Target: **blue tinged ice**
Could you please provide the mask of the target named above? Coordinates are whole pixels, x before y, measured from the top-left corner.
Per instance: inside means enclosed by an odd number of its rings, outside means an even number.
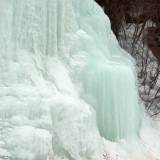
[[[92,0],[19,0],[0,0],[0,91],[0,159],[7,158],[13,160],[86,160],[95,160],[102,159],[103,151],[107,151],[111,157],[115,157],[118,153],[120,159],[131,159],[136,160],[137,146],[139,135],[144,134],[145,130],[141,130],[141,117],[142,113],[137,92],[134,66],[134,62],[130,56],[121,49],[114,35],[111,30],[110,22],[107,16],[105,16],[101,8]],[[131,151],[125,148],[135,150],[135,155],[130,155]],[[145,136],[145,141],[152,138]],[[157,153],[159,145],[154,151]],[[141,155],[138,159],[142,160]],[[131,147],[127,145],[132,143]],[[154,145],[148,142],[147,144]]]

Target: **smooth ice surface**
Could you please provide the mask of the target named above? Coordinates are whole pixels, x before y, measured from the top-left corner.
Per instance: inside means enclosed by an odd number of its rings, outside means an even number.
[[[81,1],[76,1],[75,6],[77,14],[76,15],[78,24],[81,31],[78,31],[73,45],[74,49],[73,48],[74,53],[72,55],[73,59],[71,65],[71,67],[73,62],[73,73],[75,71],[74,77],[75,75],[82,86],[81,96],[87,102],[95,108],[97,116],[97,122],[100,133],[102,136],[113,141],[121,139],[132,139],[137,138],[140,127],[140,121],[141,107],[138,102],[138,98],[136,86],[136,77],[134,69],[134,63],[130,56],[120,48],[117,41],[110,28],[110,23],[108,19],[96,4],[91,1],[86,1],[85,6],[79,4]],[[80,72],[78,72],[74,69],[78,67]],[[78,63],[82,61],[83,65]]]
[[[95,160],[102,159],[103,151],[105,149],[109,151],[109,147],[122,157],[124,153],[130,158],[130,152],[131,141],[136,141],[140,135],[141,117],[140,119],[141,109],[138,100],[134,67],[134,63],[131,57],[120,48],[117,41],[110,28],[110,24],[109,20],[104,14],[101,8],[92,0],[20,0],[1,0],[0,3],[0,106],[0,159],[23,160],[85,160]],[[111,142],[106,140],[104,145],[101,136],[109,140],[115,141],[115,146],[119,146],[120,151],[116,151]],[[145,140],[149,138],[143,136]],[[158,144],[156,150],[158,150]]]

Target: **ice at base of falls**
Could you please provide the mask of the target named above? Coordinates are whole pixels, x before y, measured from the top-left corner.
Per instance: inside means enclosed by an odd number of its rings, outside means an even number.
[[[87,157],[94,160],[94,152],[99,150],[98,149],[100,138],[96,127],[95,116],[93,109],[78,97],[69,75],[67,68],[57,59],[50,57],[43,59],[43,65],[41,60],[37,61],[37,65],[33,65],[34,56],[33,58],[28,52],[21,65],[19,60],[16,62],[20,69],[16,71],[12,81],[19,80],[19,83],[15,84],[5,81],[6,85],[1,86],[1,97],[0,102],[1,106],[0,111],[1,109],[1,132],[0,147],[3,152],[0,152],[0,156],[18,160],[24,159],[27,160],[42,160],[47,159],[53,146],[54,151],[59,155],[57,156],[66,157],[64,156],[80,159]],[[12,66],[16,63],[11,60],[10,65],[11,66],[8,72],[12,73],[16,69]],[[45,71],[41,68],[36,68],[36,66],[43,66],[45,63]],[[25,75],[26,79],[22,81],[21,74]],[[65,80],[65,86],[61,85]],[[29,72],[27,72],[29,65],[30,68]],[[45,75],[42,76],[43,70]],[[22,51],[21,54],[26,55]],[[87,131],[89,127],[90,132]]]
[[[158,131],[152,127],[146,119],[142,124],[142,112],[138,100],[134,67],[134,63],[131,57],[120,48],[116,39],[111,30],[109,20],[104,14],[101,8],[92,0],[58,0],[0,0],[0,44],[0,160],[8,159],[9,160],[101,160],[107,157],[111,159],[134,160],[140,159],[149,160],[159,157],[158,152],[160,148],[159,144],[152,140],[156,138],[156,142],[160,137]]]

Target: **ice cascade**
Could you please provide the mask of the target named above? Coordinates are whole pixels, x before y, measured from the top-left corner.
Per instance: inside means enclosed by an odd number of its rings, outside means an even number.
[[[141,121],[140,114],[142,113],[138,98],[135,75],[134,62],[127,52],[121,49],[111,29],[109,20],[100,7],[92,0],[1,0],[0,3],[0,105],[0,159],[23,160],[58,160],[62,159],[71,160],[95,160],[102,159],[103,145],[102,138],[116,142],[123,140],[127,142],[136,140],[140,134]]]

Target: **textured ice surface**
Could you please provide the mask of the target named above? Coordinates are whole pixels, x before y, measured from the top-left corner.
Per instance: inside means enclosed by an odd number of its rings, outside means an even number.
[[[110,22],[101,9],[96,3],[91,0],[45,0],[41,1],[37,0],[1,0],[0,5],[0,95],[0,159],[19,160],[49,160],[53,159],[58,160],[96,160],[105,158],[102,155],[103,149],[117,153],[122,157],[124,153],[131,159],[129,150],[124,150],[128,147],[119,147],[127,145],[139,135],[140,123],[140,110],[138,101],[133,61],[119,46],[117,41],[110,28]],[[100,133],[103,137],[120,143],[113,143],[106,141],[104,146]],[[111,146],[119,146],[118,150]],[[113,152],[110,157],[115,157]],[[123,138],[124,143],[120,142]]]

